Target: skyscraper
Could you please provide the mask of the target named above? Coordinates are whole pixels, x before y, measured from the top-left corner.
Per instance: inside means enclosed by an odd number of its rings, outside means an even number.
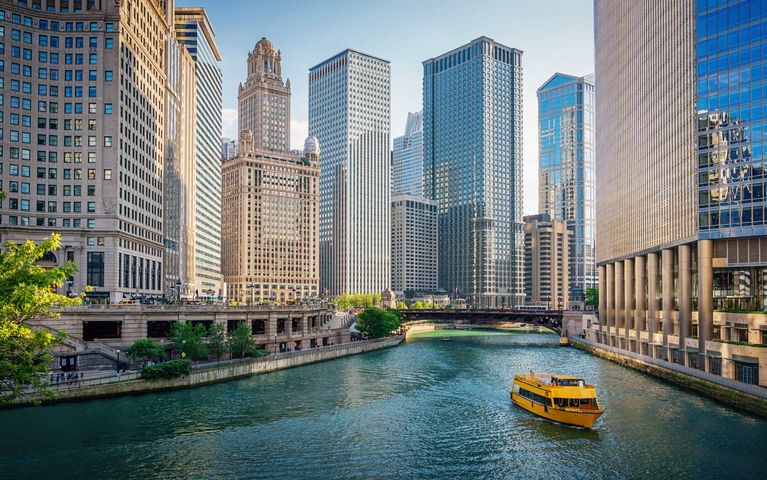
[[[567,222],[553,219],[548,213],[525,216],[525,285],[526,303],[533,305],[543,305],[550,309],[568,309],[569,294],[569,232]]]
[[[290,80],[283,81],[281,74],[281,52],[274,49],[273,44],[263,36],[248,55],[247,64],[247,77],[245,83],[239,85],[238,101],[239,131],[250,130],[253,136],[254,148],[284,152],[290,149]]]
[[[406,195],[423,196],[423,112],[409,113],[404,134],[393,139],[391,196]]]
[[[439,217],[439,285],[454,296],[467,297],[472,304],[482,306],[506,306],[520,304],[523,300],[522,135],[522,80],[521,51],[504,46],[486,37],[481,37],[465,45],[424,62],[423,96],[424,190],[426,196],[437,201]]]
[[[438,262],[436,245],[437,241],[437,215],[436,202],[415,195],[392,196],[391,249],[391,269],[392,273],[391,288],[399,297],[409,292],[432,293],[437,290],[437,276]]]
[[[672,2],[596,0],[595,11],[596,77],[599,81],[599,100],[596,113],[597,245],[600,291],[601,342],[750,383],[758,382],[759,360],[747,349],[708,340],[714,339],[760,342],[759,328],[766,328],[758,316],[751,320],[724,312],[714,313],[714,307],[724,310],[766,310],[767,241],[764,210],[762,133],[764,52],[766,43],[767,11],[762,2],[737,1],[728,3],[681,0]]]
[[[319,224],[319,144],[312,136],[306,140],[303,155],[255,148],[252,133],[246,130],[241,133],[238,156],[223,163],[223,215],[222,238],[224,256],[223,271],[230,299],[243,303],[270,301],[283,302],[317,297],[319,284],[318,230]]]
[[[191,55],[195,63],[195,92],[196,96],[195,111],[195,192],[194,196],[195,214],[191,229],[187,228],[187,234],[194,235],[195,267],[194,287],[196,296],[204,298],[220,297],[224,295],[221,271],[221,143],[222,78],[219,63],[221,59],[215,41],[215,33],[203,8],[180,7],[175,9],[176,19],[175,26],[177,38]]]
[[[222,228],[223,272],[230,298],[239,302],[286,301],[317,297],[319,293],[319,144],[314,137],[307,137],[302,155],[288,150],[290,90],[281,77],[281,56],[266,38],[261,38],[247,57],[248,76],[245,84],[240,86],[239,115],[241,122],[253,129],[241,130],[237,155],[223,162],[223,223]]]
[[[554,220],[565,221],[571,231],[569,253],[569,287],[571,306],[582,305],[585,299],[585,290],[596,286],[595,246],[594,123],[594,102],[595,96],[593,75],[579,77],[556,73],[538,89],[539,159],[539,212],[547,214]]]
[[[309,74],[309,134],[317,138],[322,146],[320,188],[320,267],[321,289],[334,295],[343,292],[380,292],[389,287],[390,277],[390,69],[388,61],[348,49],[311,68]]]
[[[86,294],[90,301],[114,302],[130,296],[162,296],[164,288],[164,161],[167,140],[166,101],[168,36],[172,34],[173,9],[155,0],[128,2],[88,2],[87,12],[70,10],[71,2],[48,2],[44,11],[34,8],[36,2],[4,1],[0,7],[0,26],[7,33],[3,40],[5,51],[1,61],[4,66],[1,115],[4,120],[0,142],[0,179],[7,197],[0,206],[0,240],[40,240],[57,231],[63,236],[60,250],[43,258],[42,265],[55,266],[71,260],[81,267],[63,292],[80,293],[89,285],[94,289]]]

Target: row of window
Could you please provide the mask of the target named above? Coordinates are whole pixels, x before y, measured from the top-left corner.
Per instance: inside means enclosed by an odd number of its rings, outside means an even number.
[[[39,29],[43,30],[60,31],[63,24],[63,30],[68,32],[75,31],[79,32],[88,30],[93,31],[100,31],[100,22],[61,22],[53,20],[39,19],[38,24]],[[10,21],[15,24],[23,25],[27,27],[33,27],[33,18],[28,16],[23,16],[17,13],[10,13]],[[41,4],[40,0],[28,2],[25,0],[19,0],[20,6],[27,6],[30,2],[33,9],[41,10]],[[104,26],[104,31],[110,33],[115,31],[115,26],[113,22],[106,22]],[[69,13],[68,2],[61,2],[59,13]],[[54,2],[50,1],[47,7],[47,12],[55,12]],[[95,0],[88,0],[88,9],[91,9],[95,4]],[[0,10],[0,20],[5,20],[6,15],[4,10]],[[73,11],[78,13],[83,9],[75,7]],[[76,5],[81,2],[76,1]]]

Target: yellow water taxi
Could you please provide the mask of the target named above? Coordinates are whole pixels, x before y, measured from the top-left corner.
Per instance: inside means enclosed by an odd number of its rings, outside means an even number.
[[[513,403],[530,412],[553,421],[565,424],[587,428],[591,428],[596,420],[604,413],[599,404],[594,386],[586,384],[584,380],[573,376],[563,375],[534,374],[531,370],[531,374],[521,374],[515,375],[511,393]]]

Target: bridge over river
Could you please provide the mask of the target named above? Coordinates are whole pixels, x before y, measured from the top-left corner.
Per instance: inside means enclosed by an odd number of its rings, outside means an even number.
[[[423,310],[407,309],[399,311],[403,316],[402,321],[406,323],[427,320],[434,323],[460,323],[470,325],[480,325],[510,323],[517,323],[544,327],[560,332],[562,325],[563,310],[483,309],[449,310],[445,309],[427,309]]]

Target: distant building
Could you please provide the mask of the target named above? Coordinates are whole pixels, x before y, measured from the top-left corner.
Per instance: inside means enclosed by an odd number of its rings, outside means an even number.
[[[347,49],[311,68],[309,72],[309,134],[316,137],[322,146],[320,193],[320,247],[321,289],[334,296],[342,292],[381,292],[389,287],[390,277],[390,62],[362,53]]]
[[[223,137],[221,143],[221,155],[222,161],[229,160],[237,156],[238,152],[238,142],[229,138]]]
[[[319,144],[313,136],[306,140],[303,156],[297,156],[293,153],[254,149],[252,135],[248,130],[242,132],[238,157],[223,163],[223,224],[224,278],[227,284],[229,298],[242,303],[285,302],[319,297],[319,272],[318,239],[319,215]]]
[[[392,198],[391,244],[392,272],[391,284],[392,290],[402,297],[408,292],[433,292],[437,290],[438,267],[437,244],[437,211],[436,202],[413,195],[401,195]]]
[[[568,253],[570,240],[567,222],[559,220],[552,220],[551,216],[547,214],[524,216],[525,265],[524,269],[526,304],[533,305],[544,305],[552,309],[567,309],[569,305],[569,258]]]
[[[194,285],[196,298],[221,298],[224,294],[221,271],[221,164],[220,149],[222,116],[222,75],[220,65],[221,57],[215,42],[215,33],[203,8],[179,7],[175,11],[176,18],[175,27],[179,43],[185,47],[194,60],[196,77],[195,90],[196,97],[195,110],[195,185],[194,204],[195,214],[190,223],[194,227],[186,230],[188,235],[194,235]]]
[[[502,45],[486,37],[480,37],[467,44],[424,62],[423,97],[424,196],[436,200],[439,214],[439,286],[455,297],[467,298],[470,304],[483,307],[500,307],[521,304],[524,298],[523,280],[522,155],[522,51]]]
[[[421,111],[414,113],[409,112],[404,135],[394,138],[393,145],[391,177],[392,175],[391,196],[404,195],[414,195],[419,197],[423,196],[423,136],[422,123],[423,115]]]
[[[565,221],[571,231],[569,268],[570,286],[570,300],[582,307],[585,300],[585,291],[596,286],[597,278],[595,259],[595,181],[594,133],[595,121],[595,88],[593,75],[579,77],[556,73],[538,89],[539,159],[539,211],[550,215],[552,219]]]
[[[241,130],[237,156],[223,163],[223,229],[224,273],[230,298],[242,303],[271,301],[284,302],[319,297],[319,161],[320,149],[316,137],[307,138],[302,152],[289,152],[289,121],[290,85],[281,79],[281,55],[266,38],[261,38],[247,57],[248,76],[239,93],[239,114]]]

